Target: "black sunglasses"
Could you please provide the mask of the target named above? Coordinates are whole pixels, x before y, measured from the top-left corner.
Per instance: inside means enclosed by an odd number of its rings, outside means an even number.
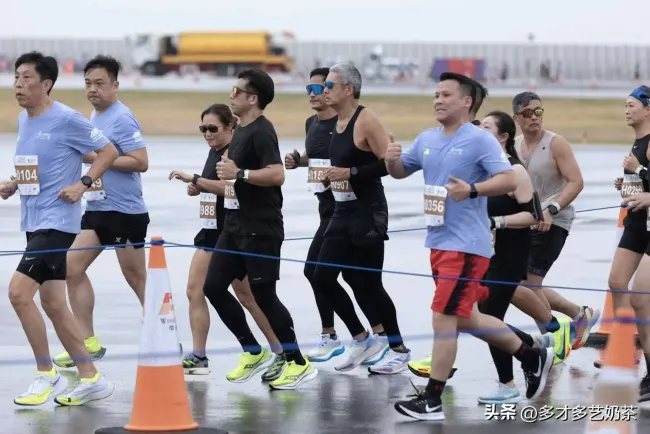
[[[219,127],[215,125],[201,125],[200,124],[199,129],[202,134],[204,134],[209,131],[211,133],[216,133],[219,131]]]

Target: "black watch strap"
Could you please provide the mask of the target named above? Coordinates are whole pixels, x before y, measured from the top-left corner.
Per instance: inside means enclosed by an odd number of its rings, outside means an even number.
[[[200,177],[200,175],[196,174],[195,173],[192,180],[192,184],[196,185]]]
[[[475,183],[471,183],[470,186],[470,193],[469,197],[472,199],[474,199],[478,197],[478,193],[474,184]]]
[[[86,176],[82,176],[80,180],[83,185],[89,188],[92,186],[93,182],[92,178],[88,177],[90,176],[84,175]]]

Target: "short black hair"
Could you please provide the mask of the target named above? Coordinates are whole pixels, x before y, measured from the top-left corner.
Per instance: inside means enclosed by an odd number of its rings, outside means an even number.
[[[320,68],[313,69],[311,72],[309,77],[310,79],[314,76],[322,76],[326,78],[329,75],[330,69],[329,67],[318,67]]]
[[[481,84],[475,80],[462,74],[450,72],[445,72],[440,75],[439,80],[440,82],[448,80],[452,80],[458,82],[462,96],[470,96],[472,99],[472,103],[470,107],[469,112],[474,114],[478,112],[485,98],[487,97],[488,93],[487,89]]]
[[[274,81],[267,73],[257,68],[250,68],[252,69],[247,69],[240,72],[237,77],[239,79],[244,79],[248,81],[246,90],[257,96],[257,103],[259,108],[263,110],[274,100]]]
[[[517,114],[519,107],[527,107],[530,103],[532,101],[536,100],[541,102],[541,99],[538,94],[533,92],[527,91],[526,92],[522,92],[518,94],[513,98],[512,103],[512,110],[514,114]]]
[[[52,85],[46,93],[49,95],[58,78],[58,64],[55,58],[51,56],[45,56],[41,53],[37,51],[34,51],[25,53],[18,57],[15,63],[15,72],[22,64],[28,64],[33,65],[40,78],[41,82],[48,80],[52,80]]]
[[[120,62],[115,59],[114,57],[106,55],[97,55],[86,64],[84,68],[84,75],[86,75],[90,70],[100,68],[106,70],[110,78],[114,81],[118,79],[119,72],[122,70],[122,66]]]

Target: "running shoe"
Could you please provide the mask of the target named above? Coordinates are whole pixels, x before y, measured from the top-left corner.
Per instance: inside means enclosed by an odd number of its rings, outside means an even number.
[[[382,346],[376,344],[377,340],[373,335],[369,334],[367,338],[361,341],[353,340],[348,347],[347,354],[348,352],[348,357],[346,361],[334,367],[334,369],[341,372],[344,372],[352,370],[356,368],[365,360],[376,355],[377,349]]]
[[[408,349],[406,353],[394,351],[391,348],[382,359],[382,360],[374,365],[368,367],[369,373],[374,374],[393,375],[402,372],[408,368],[408,363],[411,359],[411,351]]]
[[[536,399],[543,391],[547,381],[548,375],[553,365],[554,351],[552,348],[538,348],[534,350],[538,353],[538,358],[536,366],[526,366],[523,362],[521,366],[524,372],[524,376],[526,383],[526,398],[530,400]]]
[[[338,339],[333,339],[330,334],[321,334],[320,339],[316,346],[305,355],[312,362],[325,362],[336,356],[342,354],[345,350],[345,348]]]
[[[273,354],[268,349],[263,348],[260,354],[254,355],[248,352],[242,353],[237,367],[225,375],[228,381],[236,383],[240,383],[248,381],[252,376],[266,368],[270,364],[273,362]]]
[[[432,353],[429,353],[427,358],[416,361],[409,361],[408,366],[409,370],[415,375],[424,378],[428,378],[430,377],[432,358]],[[455,362],[450,373],[448,379],[452,378],[457,370]]]
[[[383,336],[378,334],[373,334],[375,340],[372,347],[367,353],[372,354],[366,358],[361,364],[363,366],[369,366],[373,365],[377,363],[388,353],[389,349],[389,344],[387,336]]]
[[[575,350],[582,348],[587,341],[592,328],[598,321],[600,317],[600,310],[586,306],[580,307],[580,313],[575,321],[575,335],[572,342],[572,349]]]
[[[554,357],[553,364],[556,365],[564,362],[568,357],[572,349],[572,340],[574,332],[574,325],[570,318],[565,317],[557,319],[560,327],[557,331],[553,332],[554,344]]]
[[[312,380],[318,375],[318,370],[314,368],[310,361],[305,359],[305,365],[300,365],[293,361],[288,362],[279,378],[269,383],[269,385],[272,389],[279,390],[293,390],[297,388],[302,384]]]
[[[89,379],[83,378],[79,381],[69,393],[56,396],[53,400],[58,404],[64,406],[79,406],[91,401],[101,400],[107,398],[113,394],[115,388],[114,384],[101,374],[97,373],[94,377]]]
[[[182,361],[182,365],[184,369],[184,373],[187,375],[207,375],[211,372],[209,366],[209,361],[207,357],[199,357],[194,354],[195,353],[191,353],[184,357]]]
[[[84,343],[88,352],[92,362],[100,361],[104,357],[106,350],[100,343],[97,336],[92,336],[84,340]],[[71,368],[77,365],[68,352],[63,352],[53,358],[53,363],[57,366],[63,368]]]
[[[67,380],[56,371],[53,367],[50,372],[38,372],[35,378],[26,392],[14,399],[15,404],[23,406],[35,406],[44,404],[51,397],[63,392],[67,389],[68,384]]]
[[[432,421],[441,421],[445,419],[441,399],[435,400],[427,393],[425,389],[421,391],[411,382],[412,385],[416,392],[410,400],[397,401],[394,405],[396,411],[403,415],[417,420]]]
[[[261,378],[263,382],[268,382],[273,381],[279,378],[282,374],[287,365],[286,355],[280,354],[275,356],[275,358],[266,371],[262,374]]]
[[[517,387],[511,388],[497,381],[497,388],[490,394],[477,397],[478,403],[485,404],[493,404],[497,405],[508,404],[516,404],[524,400]]]

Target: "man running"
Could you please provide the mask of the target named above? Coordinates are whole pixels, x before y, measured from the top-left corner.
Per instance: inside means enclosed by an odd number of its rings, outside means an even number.
[[[492,242],[487,211],[487,196],[495,196],[514,191],[516,187],[516,178],[511,166],[498,141],[489,133],[470,124],[470,114],[476,102],[477,82],[461,74],[442,73],[435,95],[436,120],[444,127],[429,129],[419,135],[406,154],[402,154],[399,143],[391,143],[386,154],[386,164],[390,175],[397,179],[403,179],[422,169],[425,181],[424,196],[424,211],[428,229],[426,247],[431,249],[430,260],[436,288],[432,305],[435,338],[433,348],[434,355],[429,382],[425,390],[412,399],[395,403],[396,410],[402,414],[419,420],[444,420],[441,396],[456,356],[458,331],[472,332],[491,329],[492,333],[480,333],[478,337],[490,344],[505,351],[521,361],[527,385],[526,398],[533,399],[541,394],[553,362],[553,349],[534,349],[527,345],[499,319],[478,312],[477,302],[485,299],[488,290],[476,281],[485,276],[492,253]],[[453,280],[452,275],[463,280]]]
[[[55,58],[36,52],[22,54],[15,62],[15,91],[18,104],[24,109],[18,117],[18,137],[14,159],[16,175],[12,181],[0,184],[0,197],[5,200],[18,191],[21,199],[21,231],[26,232],[27,243],[24,254],[9,284],[9,299],[20,320],[36,360],[37,374],[29,389],[14,400],[17,405],[31,406],[43,404],[53,396],[56,403],[67,406],[78,406],[90,401],[106,398],[113,393],[114,385],[97,371],[83,343],[83,337],[72,314],[67,307],[65,284],[66,272],[66,255],[64,251],[49,253],[29,253],[36,251],[69,249],[80,230],[81,212],[80,198],[117,158],[117,150],[103,134],[78,112],[51,99],[49,95],[58,77],[58,66]],[[75,359],[81,380],[70,392],[63,394],[67,387],[67,382],[52,365],[44,321],[33,299],[39,291],[42,308],[52,322],[57,335],[64,347]],[[80,178],[82,156],[94,151],[98,155],[87,173]]]
[[[274,332],[282,345],[287,363],[280,377],[268,384],[274,389],[294,389],[316,377],[318,372],[300,352],[291,315],[276,294],[276,284],[279,279],[281,247],[284,237],[282,208],[283,198],[281,190],[285,178],[283,163],[275,130],[271,122],[264,116],[263,111],[274,100],[274,83],[269,75],[258,69],[248,69],[241,72],[231,94],[231,108],[240,121],[227,153],[217,165],[217,176],[226,181],[224,203],[226,210],[224,227],[210,261],[204,287],[204,293],[225,324],[238,340],[244,351],[237,370],[249,372],[248,378],[274,360],[271,352],[261,347],[248,326],[243,308],[227,289],[235,278],[241,280],[247,276],[256,302],[269,321]]]
[[[143,306],[146,281],[146,258],[143,246],[146,239],[149,217],[142,193],[141,173],[148,171],[148,155],[139,124],[134,115],[118,98],[120,63],[112,57],[99,55],[88,62],[84,69],[87,98],[94,108],[90,122],[113,142],[120,155],[109,168],[84,195],[87,202],[86,209],[81,221],[81,232],[75,239],[72,249],[82,249],[68,252],[67,283],[71,307],[84,338],[86,347],[93,360],[100,360],[106,352],[95,333],[93,322],[94,292],[86,271],[104,249],[96,246],[116,246],[115,252],[123,275]],[[68,353],[64,352],[53,359],[57,366],[67,368],[75,365]],[[84,157],[84,162],[91,164],[98,155],[92,152]]]
[[[325,175],[335,200],[335,210],[324,234],[324,239],[318,258],[318,263],[337,264],[362,268],[383,269],[385,244],[387,239],[388,217],[387,203],[381,179],[388,172],[376,162],[383,160],[388,138],[383,126],[374,112],[359,104],[362,82],[360,71],[350,64],[337,64],[331,68],[325,83],[325,100],[337,113],[338,117],[330,145],[330,166]],[[343,268],[319,265],[315,268],[314,279],[316,290],[327,296],[334,310],[343,321],[353,338],[346,367],[341,366],[336,369],[345,371],[353,369],[377,352],[378,342],[389,345],[390,349],[380,362],[367,368],[371,373],[384,374],[395,374],[406,369],[411,353],[404,345],[399,328],[394,304],[384,287],[381,272],[349,269],[348,280],[357,300],[364,298],[372,303],[373,309],[378,315],[386,335],[376,337],[369,333],[359,320],[350,299],[340,285],[334,285]]]
[[[317,306],[321,319],[322,327],[321,340],[307,355],[311,362],[324,362],[344,352],[345,348],[339,340],[334,327],[334,312],[326,295],[317,290],[317,285],[314,281],[315,265],[323,243],[323,235],[334,212],[335,202],[332,192],[325,178],[325,174],[330,167],[330,143],[338,118],[334,109],[326,104],[324,92],[326,78],[330,72],[329,68],[317,68],[310,73],[310,82],[306,87],[311,107],[318,113],[306,120],[306,134],[305,151],[302,156],[297,150],[285,156],[285,167],[290,170],[299,167],[309,167],[308,174],[307,190],[318,198],[319,206],[320,224],[314,236],[308,252],[304,273],[313,288]],[[375,336],[385,335],[383,328],[373,309],[371,300],[367,297],[360,297],[357,301],[360,307],[369,320]],[[389,349],[385,341],[377,339],[375,343],[376,349],[362,364],[369,365],[376,363]],[[349,297],[337,280],[333,283],[343,291],[334,290],[343,296]],[[344,280],[348,278],[349,270],[344,269],[342,273]],[[376,164],[383,166],[383,161],[378,160]],[[347,361],[337,368],[348,366]]]
[[[567,356],[570,349],[577,350],[583,346],[600,315],[600,310],[586,306],[580,306],[571,302],[550,288],[542,287],[545,276],[561,253],[575,216],[575,211],[572,203],[583,189],[583,180],[581,172],[570,145],[563,137],[542,128],[544,110],[541,99],[538,95],[532,92],[522,92],[514,97],[512,105],[515,120],[523,133],[515,139],[515,149],[533,181],[534,190],[538,193],[544,210],[544,221],[539,224],[533,232],[527,279],[521,284],[529,286],[549,309],[567,314],[575,323],[575,333],[570,347],[566,348]],[[519,307],[517,293],[512,302]]]

